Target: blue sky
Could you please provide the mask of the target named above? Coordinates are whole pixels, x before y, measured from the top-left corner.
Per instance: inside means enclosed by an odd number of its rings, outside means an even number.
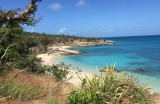
[[[138,35],[159,35],[160,33],[160,0],[43,0],[42,2],[38,4],[38,10],[36,14],[37,19],[38,18],[42,18],[42,19],[37,25],[33,27],[29,26],[24,26],[24,29],[27,31],[54,34],[64,34],[80,36],[95,37],[127,36]],[[0,0],[0,8],[3,9],[7,10],[11,8],[17,8],[19,7],[25,9],[25,8],[29,2],[29,0]]]

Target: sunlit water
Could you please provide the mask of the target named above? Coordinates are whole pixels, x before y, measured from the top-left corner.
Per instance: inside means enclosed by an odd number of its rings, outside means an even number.
[[[114,64],[116,64],[116,68],[121,71],[126,71],[129,73],[134,73],[135,76],[139,79],[141,83],[148,84],[146,83],[150,82],[148,86],[147,87],[153,92],[160,92],[160,36],[141,36],[137,37],[123,37],[109,38],[105,38],[103,39],[108,39],[116,41],[116,44],[112,46],[108,46],[88,47],[82,47],[72,48],[73,50],[75,49],[84,52],[83,54],[77,55],[65,56],[59,57],[53,60],[54,63],[63,62],[66,64],[70,64],[74,67],[78,67],[84,71],[91,72],[97,72],[101,69],[102,69],[106,66],[110,66]],[[140,68],[143,68],[147,70],[144,73],[136,70]]]

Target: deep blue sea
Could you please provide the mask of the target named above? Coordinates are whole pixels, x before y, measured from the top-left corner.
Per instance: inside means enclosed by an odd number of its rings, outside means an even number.
[[[141,82],[146,83],[147,83],[151,80],[152,80],[149,86],[149,87],[153,89],[153,91],[160,92],[160,36],[135,36],[133,37],[123,37],[103,38],[103,39],[116,41],[115,42],[115,44],[111,46],[107,46],[87,47],[80,47],[72,48],[83,52],[85,53],[79,55],[63,56],[56,59],[56,62],[63,62],[67,64],[71,64],[74,67],[78,67],[83,70],[85,71],[92,72],[96,72],[101,69],[102,69],[106,66],[110,66],[114,64],[115,64],[117,69],[121,71],[126,71],[130,73],[134,73],[139,78]],[[141,72],[136,69],[141,69],[139,68],[144,68],[146,72]]]

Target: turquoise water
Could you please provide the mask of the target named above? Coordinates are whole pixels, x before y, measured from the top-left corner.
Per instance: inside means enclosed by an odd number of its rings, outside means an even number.
[[[114,64],[116,64],[116,68],[121,71],[126,71],[129,73],[134,73],[134,74],[140,81],[140,82],[145,84],[152,80],[148,87],[151,88],[152,92],[160,92],[160,36],[137,36],[135,37],[123,37],[109,38],[105,38],[103,39],[108,39],[116,41],[116,44],[112,46],[108,46],[90,47],[83,47],[71,48],[84,52],[83,54],[77,55],[65,56],[54,59],[54,62],[63,62],[67,64],[72,64],[73,67],[77,67],[83,70],[84,71],[93,72],[97,72],[101,69],[102,69],[106,66],[110,66]],[[146,70],[145,72],[141,72],[136,69],[145,68]]]

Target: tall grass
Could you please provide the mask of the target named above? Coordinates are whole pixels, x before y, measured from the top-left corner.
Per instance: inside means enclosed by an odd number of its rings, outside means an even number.
[[[66,100],[62,98],[60,99],[55,96],[50,96],[52,97],[48,98],[46,104],[67,104]]]
[[[7,97],[11,99],[17,99],[23,101],[36,99],[41,96],[42,96],[41,93],[42,89],[36,85],[31,81],[33,79],[30,79],[30,82],[26,82],[25,80],[27,79],[22,79],[20,80],[15,77],[15,76],[11,76],[13,77],[1,78],[0,83],[0,95],[3,96]]]
[[[56,97],[52,97],[47,100],[47,104],[61,104],[57,101],[58,100],[54,98]]]
[[[123,72],[119,73],[115,72],[114,67],[112,69],[108,69],[105,74],[95,74],[92,79],[88,79],[87,75],[85,79],[81,79],[82,81],[82,89],[79,91],[74,91],[68,96],[69,104],[136,104],[151,104],[153,103],[150,98],[150,95],[146,88],[145,88],[141,85],[138,82],[133,76],[127,76],[127,74]]]

